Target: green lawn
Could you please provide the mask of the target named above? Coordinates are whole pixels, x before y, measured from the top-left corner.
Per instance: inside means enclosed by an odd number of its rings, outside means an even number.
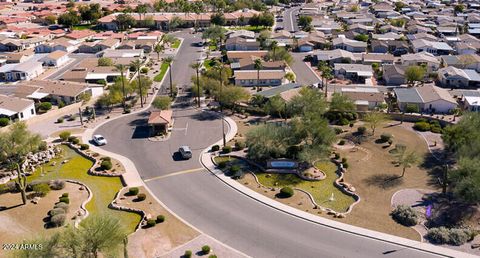
[[[84,30],[89,29],[95,25],[89,24],[83,24],[81,25],[74,25],[72,26],[72,30]]]
[[[123,186],[119,177],[105,177],[88,175],[87,171],[94,164],[89,160],[81,156],[72,149],[61,144],[62,152],[61,156],[56,158],[48,163],[42,166],[45,176],[41,177],[40,168],[32,175],[28,177],[28,181],[39,180],[66,179],[71,179],[79,181],[87,185],[91,190],[93,194],[92,198],[86,205],[87,210],[91,213],[103,213],[112,215],[120,219],[129,231],[129,232],[133,232],[141,217],[138,214],[113,210],[108,207],[109,203],[114,199],[115,195]],[[68,160],[68,163],[62,164],[62,160]],[[56,166],[52,166],[52,162],[56,162]]]
[[[222,157],[216,157],[215,160],[217,164],[223,161],[229,162],[229,165],[237,164],[241,166],[243,171],[248,170],[255,173],[260,183],[265,186],[270,187],[275,187],[279,188],[287,186],[302,189],[312,194],[317,204],[323,207],[332,209],[339,212],[343,212],[347,210],[350,205],[355,202],[355,199],[351,196],[345,194],[338,189],[334,184],[334,180],[338,178],[336,172],[336,165],[329,161],[316,162],[315,166],[326,173],[326,179],[319,181],[306,181],[293,174],[272,174],[262,173],[257,170],[253,169],[245,162],[234,158]],[[333,192],[335,201],[329,201],[329,200]]]
[[[172,48],[179,48],[181,41],[178,39],[177,38],[173,44],[172,43]]]
[[[229,27],[229,29],[234,30],[247,30],[252,31],[257,33],[263,30],[271,30],[271,27],[265,27],[261,26],[257,27],[256,26],[246,25],[247,26],[243,26]]]
[[[166,73],[169,66],[168,63],[162,63],[160,68],[160,72],[154,77],[154,81],[157,82],[161,82]]]

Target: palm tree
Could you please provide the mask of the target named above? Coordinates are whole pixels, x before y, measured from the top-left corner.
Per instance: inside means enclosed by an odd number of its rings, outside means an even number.
[[[164,45],[160,43],[157,43],[154,49],[154,50],[157,54],[157,60],[160,61],[160,55],[165,49]]]
[[[397,164],[399,164],[402,168],[402,173],[400,177],[404,177],[404,176],[406,169],[411,167],[415,164],[419,162],[419,158],[417,154],[413,151],[408,152],[406,149],[402,149],[397,155]]]
[[[142,109],[143,107],[143,95],[140,75],[140,71],[142,64],[141,60],[139,59],[137,60],[135,60],[130,63],[131,66],[134,67],[136,74],[137,72],[138,81],[138,85],[140,97],[140,102]]]
[[[122,99],[122,104],[124,112],[126,112],[126,103],[125,99],[126,97],[125,84],[124,79],[125,65],[121,64],[116,64],[115,66],[116,70],[120,71],[121,75],[122,91],[123,96]]]
[[[201,67],[201,63],[199,62],[198,62],[190,65],[190,67],[194,69],[196,72],[197,90],[197,100],[198,106],[200,109],[200,90],[199,75],[199,71]]]
[[[320,62],[319,63],[318,68],[321,73],[322,83],[324,87],[325,97],[326,98],[327,98],[328,90],[328,80],[332,78],[332,69],[326,62],[322,61]]]
[[[274,40],[270,43],[270,48],[273,52],[273,58],[275,58],[276,50],[278,46],[278,42]]]
[[[263,66],[260,59],[256,59],[254,62],[254,67],[257,71],[257,83],[259,88],[261,88],[260,81],[260,71],[263,67]]]
[[[169,74],[170,90],[170,96],[173,97],[173,91],[172,74],[172,70],[171,66],[173,61],[173,58],[171,57],[167,57],[162,60],[166,63],[168,63],[169,69]]]
[[[226,138],[224,126],[223,122],[224,122],[223,106],[222,102],[222,98],[223,80],[223,71],[225,68],[223,63],[219,60],[215,60],[215,66],[214,64],[213,68],[219,71],[220,79],[220,90],[218,100],[220,108],[220,113],[222,117],[221,122],[222,120],[222,130],[223,146],[226,146]]]

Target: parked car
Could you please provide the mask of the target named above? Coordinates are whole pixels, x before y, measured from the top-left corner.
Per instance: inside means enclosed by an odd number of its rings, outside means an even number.
[[[192,153],[190,148],[188,147],[190,146],[181,146],[179,149],[179,153],[180,153],[183,159],[188,159],[192,158]]]
[[[99,146],[104,145],[108,144],[107,143],[107,140],[101,135],[94,135],[93,138],[94,143]]]
[[[275,28],[275,31],[279,31],[284,29],[284,27],[280,26],[279,26]]]

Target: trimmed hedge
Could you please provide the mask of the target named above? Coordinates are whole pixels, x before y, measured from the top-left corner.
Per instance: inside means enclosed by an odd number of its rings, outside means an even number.
[[[213,145],[211,149],[213,153],[214,152],[220,150],[220,146],[218,145]]]
[[[69,204],[69,198],[67,197],[61,197],[60,196],[59,201],[64,203]]]
[[[474,238],[475,233],[468,229],[464,229],[456,228],[449,229],[444,227],[439,227],[437,228],[432,228],[427,231],[426,237],[432,242],[438,244],[447,244],[459,246],[464,244]]]
[[[147,222],[147,227],[154,227],[156,224],[156,220],[152,219],[148,219]]]
[[[54,205],[54,209],[62,209],[66,212],[65,213],[68,211],[69,207],[69,205],[63,202],[60,202]]]
[[[192,251],[190,250],[186,250],[183,256],[183,257],[187,258],[191,258],[192,256]]]
[[[140,201],[144,201],[146,198],[146,194],[142,193],[141,193],[137,195],[137,200]]]
[[[158,223],[163,223],[165,220],[165,216],[163,215],[158,215],[156,221]]]
[[[71,135],[72,134],[68,131],[63,131],[65,132],[61,132],[59,135],[60,139],[63,141],[67,141]]]
[[[4,127],[8,125],[9,125],[10,121],[8,118],[0,118],[0,127]]]
[[[44,102],[40,103],[38,107],[40,109],[38,110],[46,111],[50,110],[52,108],[52,104],[49,102]]]
[[[431,126],[428,122],[420,121],[421,122],[416,122],[413,127],[415,130],[424,132],[426,131],[430,131],[431,127]]]
[[[112,161],[107,160],[104,160],[101,162],[101,166],[102,170],[108,170],[112,169],[112,165],[113,166],[111,162]]]
[[[380,137],[380,141],[384,143],[387,142],[388,142],[394,137],[391,134],[387,133],[382,133]]]
[[[48,213],[48,215],[52,216],[52,217],[56,215],[63,214],[67,213],[66,212],[66,210],[62,208],[55,208],[51,210]]]
[[[230,146],[225,146],[222,148],[222,152],[225,153],[230,153],[232,151],[232,147]]]
[[[363,135],[366,134],[367,130],[367,128],[363,126],[361,126],[357,128],[357,131],[358,133]]]
[[[133,196],[138,194],[139,192],[139,188],[137,187],[133,187],[129,188],[128,194]]]
[[[211,250],[211,248],[207,245],[203,245],[201,249],[203,254],[209,254]]]
[[[87,144],[80,144],[80,149],[83,150],[88,150],[89,149],[89,145]]]
[[[52,216],[50,220],[51,224],[56,227],[59,227],[64,225],[66,219],[66,215],[64,214],[59,214]]]
[[[294,192],[292,188],[288,187],[284,187],[282,188],[281,188],[280,192],[280,196],[284,198],[288,198],[293,196],[294,194]]]

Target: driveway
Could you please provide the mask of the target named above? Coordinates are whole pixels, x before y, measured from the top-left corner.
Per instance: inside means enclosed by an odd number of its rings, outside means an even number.
[[[320,82],[320,80],[317,76],[303,61],[307,54],[308,53],[304,53],[292,52],[291,54],[293,58],[294,61],[292,65],[290,66],[296,75],[296,81],[301,84],[304,85],[311,85],[311,84]]]

